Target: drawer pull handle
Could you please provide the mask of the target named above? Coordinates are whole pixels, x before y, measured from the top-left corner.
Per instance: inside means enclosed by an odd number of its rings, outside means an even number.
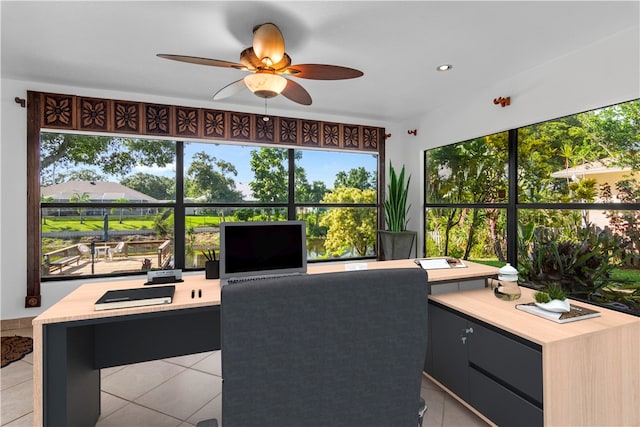
[[[465,329],[465,333],[472,333],[474,332],[472,327]]]

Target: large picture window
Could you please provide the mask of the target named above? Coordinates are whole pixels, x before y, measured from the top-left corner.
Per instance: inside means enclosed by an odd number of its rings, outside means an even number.
[[[441,255],[455,256],[500,266],[508,261],[518,266],[521,282],[537,289],[553,283],[561,285],[570,296],[640,315],[640,100],[628,102],[426,151],[425,159],[425,253],[430,256]]]
[[[322,232],[320,216],[325,209],[357,207],[375,209],[377,230],[383,226],[379,197],[374,202],[328,202],[312,203],[321,188],[304,188],[304,174],[296,173],[296,150],[308,151],[315,150],[377,157],[375,175],[379,179],[378,188],[384,188],[384,177],[377,172],[384,163],[385,131],[380,127],[202,108],[64,94],[27,91],[27,254],[26,307],[39,307],[41,303],[41,278],[46,280],[134,273],[133,266],[126,266],[126,271],[99,270],[95,260],[112,262],[120,253],[141,255],[140,269],[172,267],[197,269],[201,262],[196,259],[198,245],[216,245],[215,225],[219,218],[250,221],[258,218],[287,219],[316,210],[313,233]],[[357,254],[375,254],[370,245],[362,246],[359,239],[349,239],[343,247],[327,246],[321,236],[313,241],[316,260],[353,257]],[[78,187],[66,198],[42,193],[43,187],[62,184],[72,178],[88,179],[90,187]],[[286,200],[280,188],[255,187],[262,174],[278,173],[280,184],[282,167],[286,172]],[[64,213],[82,220],[82,226],[68,224],[58,231],[43,222]],[[280,156],[281,163],[261,163],[261,158],[234,162],[227,157],[236,150],[256,156]],[[255,166],[254,187],[243,185],[241,168],[247,164]],[[339,170],[328,168],[337,178],[359,174],[348,169]],[[140,198],[122,188],[138,185],[145,188]],[[128,214],[139,216],[137,226],[125,227]],[[59,239],[53,234],[59,231],[77,234]],[[159,243],[155,247],[147,242],[153,232]],[[75,274],[81,264],[86,265],[90,259],[91,268]],[[115,182],[115,194],[107,188],[104,182]],[[85,227],[85,221],[95,220],[91,227]],[[118,231],[132,236],[118,238]],[[146,244],[128,243],[143,239]],[[357,160],[353,167],[358,169],[362,165]],[[353,233],[362,234],[362,230],[354,228]],[[99,184],[103,192],[94,191]],[[169,189],[172,178],[176,185]],[[117,227],[112,216],[118,217]],[[143,220],[143,210],[149,217]]]
[[[290,219],[304,219],[307,223],[309,261],[371,257],[375,256],[377,213],[377,155],[365,153],[283,148],[273,146],[131,138],[64,133],[42,132],[40,164],[42,275],[44,280],[138,273],[142,270],[168,268],[203,269],[205,260],[204,253],[212,250],[219,251],[219,226],[222,221],[280,221]]]

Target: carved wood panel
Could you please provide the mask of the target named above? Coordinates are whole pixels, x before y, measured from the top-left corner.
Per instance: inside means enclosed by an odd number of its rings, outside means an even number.
[[[135,102],[121,101],[113,101],[112,104],[114,121],[112,127],[113,131],[119,133],[132,133],[141,134],[141,121],[140,104]]]
[[[42,127],[49,128],[75,129],[76,127],[75,116],[75,96],[67,95],[48,94],[42,103]]]
[[[334,123],[295,118],[270,116],[268,121],[263,120],[264,116],[248,113],[224,111],[200,108],[85,97],[72,95],[33,92],[40,97],[40,128],[116,133],[127,133],[141,135],[223,140],[339,149],[373,151],[379,152],[385,129],[379,127]]]
[[[361,141],[360,134],[360,128],[357,126],[345,125],[341,125],[343,142],[342,148],[359,149]]]
[[[227,138],[228,120],[228,114],[222,111],[212,110],[204,110],[203,129],[202,138],[225,139]]]
[[[108,101],[104,99],[95,99],[93,98],[77,97],[78,106],[77,111],[79,113],[78,122],[78,127],[82,130],[108,132],[108,127],[110,110]]]
[[[306,120],[301,120],[301,141],[302,145],[309,146],[320,147],[321,137],[321,127],[319,122]]]

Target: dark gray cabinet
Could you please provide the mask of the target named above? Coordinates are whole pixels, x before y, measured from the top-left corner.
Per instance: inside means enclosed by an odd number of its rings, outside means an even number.
[[[425,363],[425,371],[496,424],[506,426],[543,426],[542,355],[540,346],[432,301],[429,307],[429,340],[427,357]]]

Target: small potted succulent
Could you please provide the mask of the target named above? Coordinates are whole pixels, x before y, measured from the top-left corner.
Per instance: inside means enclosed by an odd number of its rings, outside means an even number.
[[[536,306],[548,311],[557,312],[570,312],[570,304],[562,287],[557,284],[549,284],[546,288],[541,291],[536,292],[534,295]]]

